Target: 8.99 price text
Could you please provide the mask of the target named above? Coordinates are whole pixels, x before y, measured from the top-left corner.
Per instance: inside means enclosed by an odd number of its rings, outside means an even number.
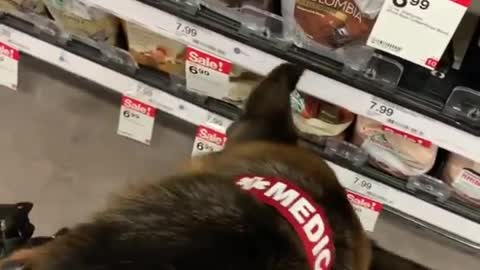
[[[414,7],[418,6],[420,9],[424,10],[427,10],[430,6],[430,1],[428,0],[393,0],[393,3],[396,7],[401,8],[406,7],[407,5],[416,6]]]

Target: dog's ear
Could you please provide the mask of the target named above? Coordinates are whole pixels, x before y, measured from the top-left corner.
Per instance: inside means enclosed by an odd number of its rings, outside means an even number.
[[[228,146],[239,142],[256,141],[268,141],[282,143],[296,143],[297,139],[297,134],[292,119],[290,101],[290,94],[294,90],[299,79],[303,73],[303,69],[297,66],[290,64],[282,64],[273,70],[252,92],[248,100],[243,115],[227,130],[228,138]]]

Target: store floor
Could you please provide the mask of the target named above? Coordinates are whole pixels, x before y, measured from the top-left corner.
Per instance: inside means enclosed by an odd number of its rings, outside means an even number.
[[[87,219],[91,213],[103,207],[109,194],[125,188],[129,184],[140,181],[156,179],[173,172],[176,165],[189,157],[194,129],[187,124],[160,114],[155,128],[152,146],[146,146],[116,135],[120,97],[109,91],[33,59],[24,56],[20,69],[21,77],[18,93],[0,87],[0,203],[12,203],[20,201],[31,201],[35,203],[31,216],[39,235],[49,234],[64,226],[69,226]],[[409,224],[387,215],[382,217],[373,236],[383,245],[389,249],[438,270],[467,269],[478,269],[480,258],[478,254],[472,254],[447,241],[439,239]]]

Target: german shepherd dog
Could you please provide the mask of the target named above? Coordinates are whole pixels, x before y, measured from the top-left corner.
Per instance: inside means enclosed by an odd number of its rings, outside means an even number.
[[[18,251],[0,263],[0,270],[20,269],[39,270],[188,270],[196,269],[217,270],[304,270],[311,269],[358,270],[381,269],[388,266],[380,258],[376,264],[375,253],[390,255],[400,260],[404,260],[374,246],[364,232],[363,228],[334,173],[320,157],[311,151],[297,146],[298,137],[292,121],[290,106],[290,94],[304,70],[290,64],[283,64],[272,71],[269,76],[254,89],[248,101],[243,115],[228,129],[228,143],[223,151],[192,159],[173,176],[140,186],[114,198],[107,209],[96,214],[89,222],[77,225],[65,234],[42,246]],[[425,269],[421,268],[394,268],[392,257],[387,257],[391,264],[386,269]],[[263,190],[274,182],[267,191]]]

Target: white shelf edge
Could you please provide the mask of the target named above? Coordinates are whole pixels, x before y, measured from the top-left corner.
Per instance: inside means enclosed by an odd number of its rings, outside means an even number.
[[[431,225],[469,240],[480,246],[480,224],[477,223],[434,205],[401,191],[386,185],[375,180],[364,176],[331,162],[327,162],[334,171],[342,185],[348,189],[366,196],[378,201],[390,207],[416,219],[426,222]],[[356,179],[365,180],[375,186],[369,190],[355,182]]]
[[[220,49],[225,54],[217,54],[223,57],[262,75],[268,74],[274,67],[286,61],[274,56],[199,26],[182,20],[173,15],[135,0],[120,0],[114,1],[86,0],[91,4],[109,12],[125,20],[140,24],[151,30],[167,37],[189,45],[196,46],[214,53]],[[370,102],[374,96],[355,88],[310,71],[307,71],[297,87],[301,91],[350,110],[354,113],[382,122],[405,132],[410,132],[403,126],[407,125],[411,128],[423,131],[424,135],[419,137],[426,139],[439,146],[480,163],[480,138],[445,124],[441,122],[419,114],[395,104],[387,102],[396,108],[397,116],[392,117],[399,125],[393,125],[382,115],[374,115],[367,113],[370,106]],[[192,37],[178,32],[178,22],[186,24],[197,30],[197,37]]]
[[[40,40],[22,32],[7,26],[0,24],[0,28],[7,31],[0,31],[0,33],[8,33],[9,37],[5,35],[0,35],[0,41],[6,42],[14,46],[24,52],[34,57],[54,65],[79,76],[90,80],[124,95],[127,95],[139,98],[160,110],[196,125],[204,123],[209,119],[213,117],[227,125],[232,121],[167,93],[160,89],[156,89],[132,78],[124,75],[60,48]],[[138,89],[146,89],[152,90],[150,96],[140,95]]]
[[[415,197],[380,183],[375,180],[367,178],[333,163],[328,162],[337,175],[342,185],[351,190],[377,200],[401,212],[433,225],[444,230],[472,241],[480,245],[480,225],[472,221],[428,203]],[[0,28],[6,29],[11,37],[0,36],[0,41],[8,42],[29,55],[54,65],[79,76],[90,80],[122,94],[134,94],[138,87],[147,87],[143,83],[93,62],[35,38],[15,29],[0,24]],[[203,124],[212,117],[222,120],[225,129],[232,121],[223,117],[159,90],[155,88],[154,95],[147,100],[154,106],[163,111],[195,125]],[[359,188],[352,187],[355,177],[366,179],[387,192],[388,200],[383,199],[387,194],[375,195]]]

